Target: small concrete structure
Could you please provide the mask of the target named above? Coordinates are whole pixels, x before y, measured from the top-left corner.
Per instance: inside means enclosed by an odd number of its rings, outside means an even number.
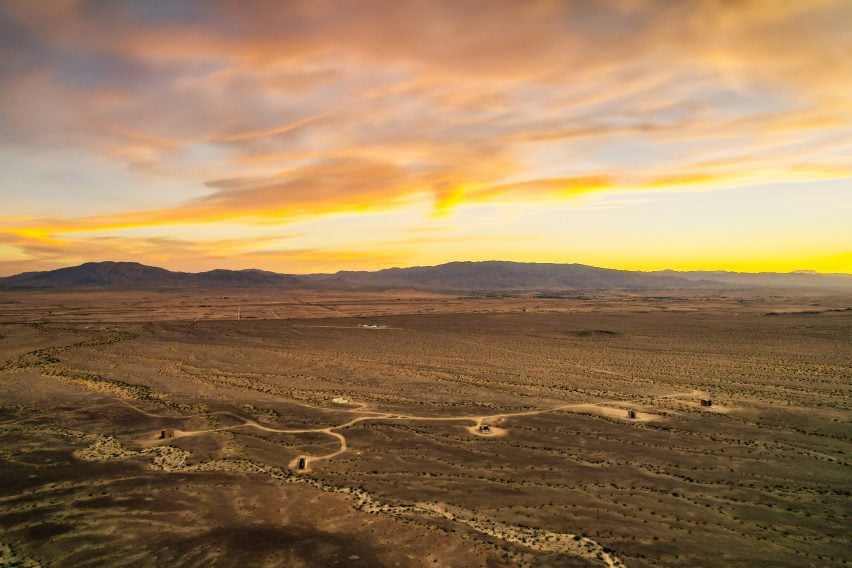
[[[167,430],[161,430],[158,439],[165,439],[172,438],[176,435],[175,434],[174,430],[169,429]]]
[[[332,399],[332,403],[342,405],[349,404],[349,400],[347,398],[341,397],[336,397]]]
[[[299,457],[297,463],[297,469],[300,470],[305,470],[307,466],[307,458],[305,457]]]
[[[701,399],[700,402],[701,406],[704,407],[711,407],[712,405],[712,400],[708,399]]]
[[[632,420],[637,418],[637,414],[635,410],[628,410],[627,413],[628,419],[630,419]]]

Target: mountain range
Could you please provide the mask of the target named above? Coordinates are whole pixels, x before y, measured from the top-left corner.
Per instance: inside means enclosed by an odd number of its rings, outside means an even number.
[[[133,262],[109,262],[88,263],[49,271],[31,272],[0,278],[0,290],[21,289],[134,289],[167,288],[278,287],[297,289],[325,289],[368,290],[404,288],[435,291],[556,290],[599,290],[708,289],[754,287],[805,287],[852,289],[852,274],[823,274],[806,271],[787,273],[748,273],[717,271],[666,271],[646,272],[608,269],[576,264],[525,263],[502,261],[454,262],[428,267],[394,268],[375,271],[343,271],[331,274],[292,275],[253,269],[241,270],[220,269],[197,273],[177,272]]]

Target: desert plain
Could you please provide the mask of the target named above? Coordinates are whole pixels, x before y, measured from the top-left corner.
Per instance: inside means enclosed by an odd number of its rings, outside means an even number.
[[[852,562],[849,527],[852,444],[852,294],[840,292],[751,290],[668,292],[445,294],[404,291],[340,292],[220,290],[0,292],[0,566],[611,566],[843,566]]]

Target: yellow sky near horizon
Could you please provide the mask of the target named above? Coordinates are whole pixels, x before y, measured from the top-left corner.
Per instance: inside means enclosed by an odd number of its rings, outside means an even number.
[[[131,260],[178,270],[249,267],[295,273],[434,264],[456,260],[569,262],[628,269],[852,272],[852,40],[852,3],[841,1],[528,1],[417,2],[413,1],[195,2],[158,3],[53,0],[0,5],[0,276],[100,260]]]

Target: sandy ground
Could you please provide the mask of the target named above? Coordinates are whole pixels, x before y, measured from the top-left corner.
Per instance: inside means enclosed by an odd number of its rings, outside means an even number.
[[[317,311],[295,320],[284,298],[232,294],[205,317],[182,319],[192,306],[211,304],[212,292],[157,298],[125,293],[20,296],[31,304],[0,303],[0,445],[0,558],[32,566],[56,564],[63,557],[85,565],[324,565],[521,566],[842,565],[847,561],[845,510],[848,501],[852,316],[844,312],[767,316],[763,314],[819,301],[825,307],[843,302],[838,297],[781,299],[607,297],[596,300],[516,298],[464,300],[431,295],[367,296],[360,307],[352,295],[292,300],[293,309]],[[275,299],[274,313],[261,320],[260,313]],[[175,321],[157,321],[174,307]],[[299,457],[306,457],[307,469],[295,472]],[[35,316],[40,308],[44,321],[17,321]],[[435,551],[436,538],[448,544]]]

